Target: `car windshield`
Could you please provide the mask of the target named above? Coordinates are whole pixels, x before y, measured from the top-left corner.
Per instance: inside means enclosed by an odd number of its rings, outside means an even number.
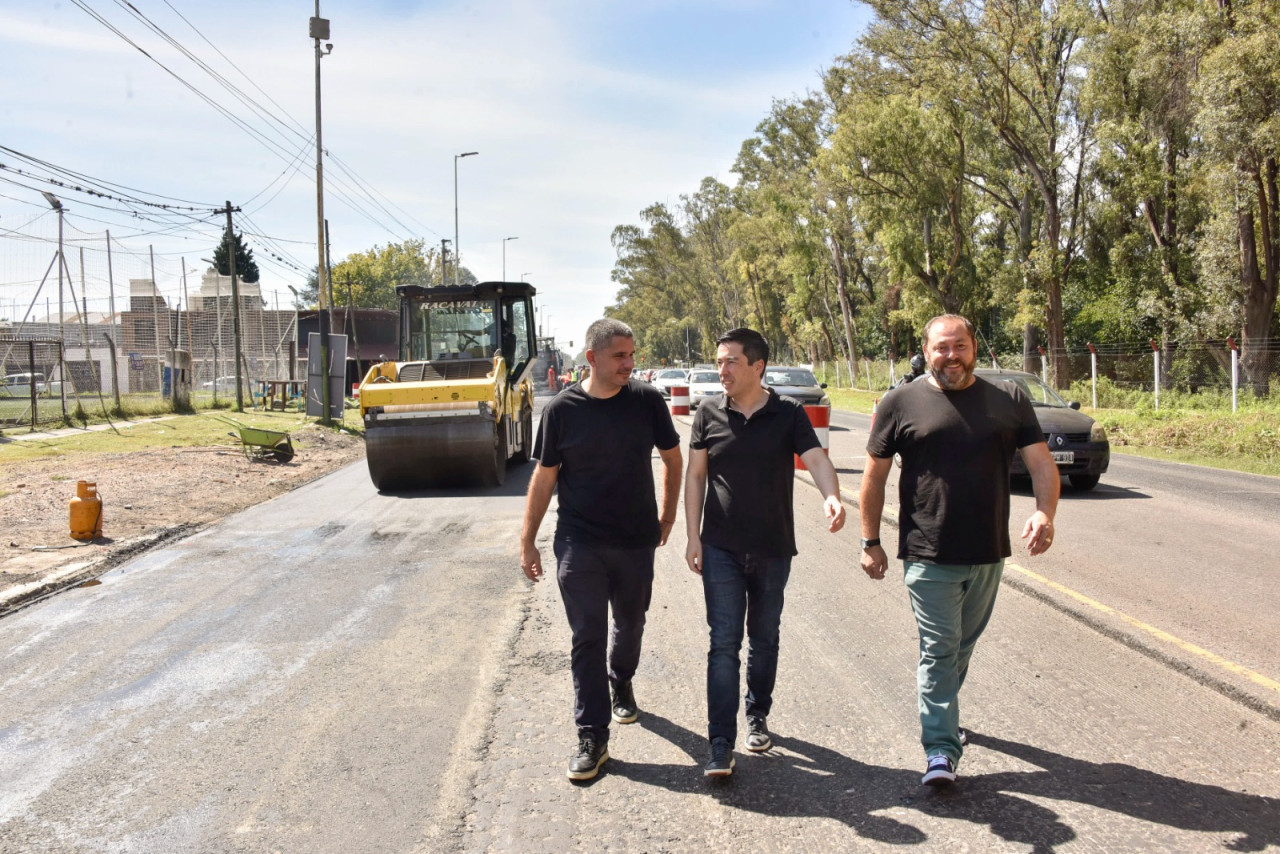
[[[992,381],[1021,389],[1034,406],[1046,406],[1067,408],[1068,404],[1051,388],[1034,375],[1019,376],[1007,375],[987,375],[986,378]]]
[[[768,369],[765,374],[766,384],[772,386],[817,386],[818,382],[815,377],[810,371],[802,369],[782,369],[778,370]]]
[[[660,378],[673,379],[671,378],[683,379],[685,375],[683,371],[678,369],[663,370],[658,376]]]
[[[719,383],[719,377],[717,373],[713,371],[699,371],[691,374],[689,380],[690,383]]]

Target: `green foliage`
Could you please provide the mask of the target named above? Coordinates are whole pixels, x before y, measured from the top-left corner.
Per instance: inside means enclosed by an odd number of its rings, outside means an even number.
[[[706,178],[694,194],[642,211],[639,223],[615,228],[617,302],[610,312],[632,323],[646,358],[686,358],[727,325],[753,325],[789,358],[817,362],[901,358],[915,347],[922,322],[942,311],[962,312],[979,326],[985,345],[1012,355],[1009,365],[1046,348],[1057,380],[1068,384],[1086,341],[1105,346],[1239,337],[1252,392],[1266,398],[1265,360],[1256,356],[1280,330],[1276,288],[1280,266],[1280,4],[1261,0],[1209,3],[1198,0],[1005,0],[866,0],[875,17],[862,38],[823,74],[819,91],[775,102],[738,152],[736,187]],[[1168,367],[1169,395],[1195,392],[1198,364],[1176,359]]]
[[[234,247],[235,269],[237,278],[241,281],[249,283],[259,282],[259,271],[253,256],[253,251],[245,246],[242,233],[237,232],[231,237],[231,242]],[[230,265],[230,255],[228,249],[228,238],[230,229],[224,229],[223,238],[215,247],[213,260],[215,268],[220,275],[229,276],[231,272]]]

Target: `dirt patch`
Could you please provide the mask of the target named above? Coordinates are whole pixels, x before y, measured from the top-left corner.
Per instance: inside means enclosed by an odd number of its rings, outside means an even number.
[[[154,448],[125,453],[77,454],[71,456],[0,464],[0,603],[19,589],[57,577],[73,576],[77,567],[84,567],[86,574],[121,561],[157,543],[192,533],[227,515],[277,496],[365,456],[363,438],[310,426],[290,432],[297,454],[289,463],[247,460],[239,446]],[[69,537],[69,503],[80,479],[95,481],[104,504],[103,539],[81,545]]]

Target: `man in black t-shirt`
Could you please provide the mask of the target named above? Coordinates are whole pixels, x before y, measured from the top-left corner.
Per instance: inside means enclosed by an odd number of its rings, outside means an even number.
[[[710,778],[731,775],[734,765],[732,748],[736,738],[741,648],[745,626],[749,644],[746,681],[747,749],[761,753],[773,746],[767,725],[776,677],[784,590],[796,550],[793,513],[794,455],[799,455],[824,497],[824,511],[832,533],[841,529],[845,519],[836,472],[820,444],[803,406],[761,385],[769,352],[767,343],[759,333],[742,327],[724,334],[717,341],[717,367],[725,395],[703,400],[693,422],[685,495],[688,542],[685,556],[690,569],[702,577],[710,636],[707,675],[708,733],[712,753],[703,773]]]
[[[629,379],[634,366],[634,335],[626,324],[607,318],[594,322],[586,333],[587,359],[592,369],[586,378],[560,392],[543,410],[533,452],[539,463],[530,482],[521,540],[521,566],[527,577],[537,582],[544,572],[535,540],[554,491],[559,490],[554,550],[557,561],[557,578],[573,639],[571,658],[579,745],[566,774],[573,780],[593,779],[608,757],[609,723],[633,723],[639,716],[631,681],[639,662],[645,617],[651,598],[655,547],[665,544],[675,521],[680,487],[682,457],[677,434],[663,398],[653,386]],[[653,482],[652,449],[657,446],[664,469],[662,511],[658,510]],[[610,609],[614,627],[609,631]]]
[[[863,570],[876,581],[883,578],[889,561],[878,539],[887,479],[895,453],[902,457],[899,485],[900,510],[898,557],[904,561],[905,582],[919,630],[918,701],[926,762],[925,785],[951,783],[967,737],[959,725],[958,692],[964,682],[971,654],[992,613],[1005,559],[1011,555],[1009,475],[1014,452],[1021,453],[1033,480],[1036,508],[1022,528],[1031,556],[1042,554],[1050,547],[1060,486],[1059,475],[1029,400],[1019,391],[1010,394],[975,376],[976,340],[972,323],[957,315],[940,315],[924,326],[923,340],[929,375],[884,397],[872,426],[860,496]]]

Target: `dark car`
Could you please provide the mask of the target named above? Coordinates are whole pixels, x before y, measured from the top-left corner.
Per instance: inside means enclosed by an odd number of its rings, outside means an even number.
[[[811,370],[802,367],[782,366],[766,366],[763,378],[764,385],[774,389],[780,396],[790,398],[804,405],[817,405],[830,406],[830,400],[825,392],[826,384],[818,382]]]
[[[1109,466],[1110,448],[1105,429],[1092,418],[1079,411],[1079,403],[1065,401],[1036,375],[1019,371],[1007,371],[992,369],[977,369],[974,374],[1005,389],[1020,388],[1031,401],[1050,450],[1061,474],[1066,475],[1074,488],[1081,491],[1093,489]],[[1015,454],[1011,474],[1025,478],[1028,474],[1020,454]]]

